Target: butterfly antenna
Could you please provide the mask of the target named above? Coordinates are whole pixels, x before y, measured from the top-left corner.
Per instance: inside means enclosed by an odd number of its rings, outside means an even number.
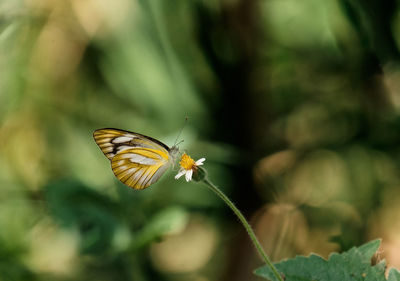
[[[181,128],[178,135],[177,135],[176,139],[174,143],[174,146],[176,146],[181,143],[183,142],[183,140],[178,143],[178,140],[183,130],[186,125],[188,120],[188,116],[186,114],[185,118],[185,122]]]

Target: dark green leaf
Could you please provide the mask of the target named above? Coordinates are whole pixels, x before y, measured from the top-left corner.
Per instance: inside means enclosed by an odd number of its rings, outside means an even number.
[[[81,252],[89,254],[96,254],[101,253],[107,250],[111,247],[113,235],[118,224],[118,222],[113,212],[114,203],[107,197],[93,190],[78,182],[72,181],[62,181],[47,186],[46,191],[46,196],[51,214],[58,220],[61,225],[74,228],[78,230],[81,236]]]
[[[334,281],[338,280],[343,281],[369,280],[380,281],[385,281],[385,262],[383,261],[371,267],[371,258],[378,249],[380,244],[380,240],[375,240],[359,247],[354,247],[348,251],[340,254],[336,253],[331,254],[328,261],[317,255],[313,254],[308,257],[298,256],[292,259],[286,260],[275,264],[278,270],[285,277],[285,281]],[[274,280],[272,273],[267,265],[255,270],[255,274],[270,280]],[[398,281],[399,272],[392,270],[389,277],[389,281]]]

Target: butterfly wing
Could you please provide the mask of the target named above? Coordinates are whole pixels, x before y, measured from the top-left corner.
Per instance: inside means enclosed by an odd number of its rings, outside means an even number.
[[[122,151],[114,156],[111,162],[113,172],[118,179],[125,184],[135,189],[143,189],[149,186],[158,180],[161,176],[169,167],[169,155],[159,150],[147,148],[130,148]]]
[[[118,153],[123,150],[135,147],[139,147],[150,148],[162,151],[168,154],[169,147],[157,140],[147,136],[140,134],[132,132],[116,129],[108,128],[100,129],[95,131],[93,135],[95,140],[97,144],[105,155],[110,160]]]
[[[111,162],[112,169],[116,177],[123,183],[135,189],[144,189],[157,181],[168,168],[170,165],[170,149],[164,144],[152,138],[136,133],[114,129],[101,129],[94,132],[94,139],[102,151]]]

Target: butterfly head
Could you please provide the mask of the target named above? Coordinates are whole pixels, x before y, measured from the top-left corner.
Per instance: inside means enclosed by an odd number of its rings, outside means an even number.
[[[174,145],[169,149],[169,153],[171,158],[171,162],[174,163],[175,163],[178,158],[180,152],[179,149],[178,145]]]

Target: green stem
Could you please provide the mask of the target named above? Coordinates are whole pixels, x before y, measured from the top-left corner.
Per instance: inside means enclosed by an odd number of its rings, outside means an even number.
[[[254,245],[261,256],[265,262],[270,268],[275,276],[279,281],[283,281],[281,276],[266,254],[256,236],[252,228],[247,221],[243,215],[230,199],[217,187],[213,183],[212,184],[206,176],[202,181],[214,192],[229,206],[239,219],[249,235]]]

